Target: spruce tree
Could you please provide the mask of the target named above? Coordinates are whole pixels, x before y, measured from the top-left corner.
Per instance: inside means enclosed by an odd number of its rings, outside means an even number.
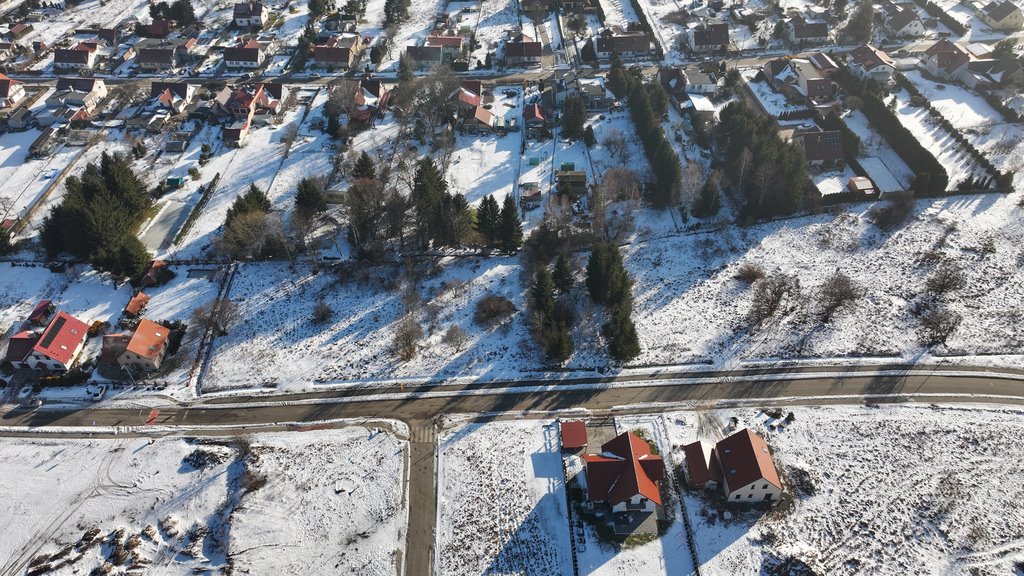
[[[548,359],[560,363],[568,360],[571,355],[573,346],[571,336],[565,324],[561,322],[552,322],[546,331],[545,342],[545,352]]]
[[[447,186],[438,168],[432,159],[424,158],[418,162],[410,199],[415,211],[415,222],[416,234],[421,248],[425,249],[439,236],[443,227],[442,216],[442,202],[447,193]]]
[[[637,357],[641,351],[635,325],[628,313],[623,310],[616,309],[612,315],[612,319],[603,326],[602,331],[609,344],[609,352],[613,359],[619,362],[626,362]]]
[[[371,156],[365,151],[363,151],[358,158],[352,170],[352,178],[355,179],[365,178],[370,179],[376,179],[377,176],[374,162]]]
[[[572,288],[574,282],[572,270],[568,258],[565,253],[560,253],[556,261],[552,275],[554,283],[560,293],[564,294],[569,292]]]
[[[595,303],[602,304],[607,300],[608,290],[609,259],[608,246],[605,242],[601,242],[594,245],[586,269],[586,283],[591,298]]]
[[[298,185],[295,197],[295,209],[307,216],[311,216],[323,212],[327,209],[327,199],[322,180],[315,178],[306,177],[301,180]]]
[[[495,244],[501,219],[500,209],[495,199],[491,195],[487,195],[483,199],[477,211],[477,230],[480,234],[485,244],[489,247]]]
[[[530,308],[541,318],[544,323],[550,322],[554,317],[555,312],[554,285],[551,274],[546,266],[539,266],[535,274],[533,282],[530,289]]]
[[[519,217],[518,210],[512,197],[508,194],[505,198],[500,214],[500,225],[498,237],[501,249],[507,254],[511,254],[517,251],[522,244],[523,237],[523,233]]]
[[[586,109],[585,104],[581,97],[575,96],[569,96],[565,101],[563,105],[562,116],[562,135],[566,138],[573,140],[578,140],[582,138],[584,133],[584,126],[586,119]]]

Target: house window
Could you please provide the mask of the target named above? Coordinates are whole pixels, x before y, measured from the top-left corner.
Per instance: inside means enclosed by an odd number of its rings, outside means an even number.
[[[749,494],[748,495],[748,499],[751,499],[753,496],[753,494],[751,493]]]
[[[772,500],[772,494],[770,493],[767,494],[766,493],[763,499],[763,500],[768,501]]]
[[[737,494],[734,499],[739,500],[741,497],[741,495]]]
[[[764,484],[762,488],[763,489],[768,489],[768,484]]]

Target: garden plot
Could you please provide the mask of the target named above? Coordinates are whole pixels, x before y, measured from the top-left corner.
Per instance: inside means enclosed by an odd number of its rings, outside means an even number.
[[[297,136],[267,192],[275,208],[290,213],[299,181],[307,177],[322,177],[325,181],[332,171],[335,152],[334,143],[330,135],[312,126],[318,122],[325,122],[323,115],[323,108],[328,96],[326,90],[321,90],[310,105],[310,111],[302,123],[298,117],[289,120],[297,125]]]
[[[741,73],[746,85],[757,100],[763,110],[769,115],[776,119],[780,125],[807,123],[807,119],[799,120],[777,120],[784,114],[806,111],[806,108],[791,104],[783,94],[775,91],[765,81],[754,81],[753,77],[757,75],[757,70],[748,70]]]
[[[62,274],[54,274],[42,265],[14,265],[5,262],[0,264],[0,329],[4,333],[15,324],[19,325],[30,314],[39,300],[54,297],[60,294],[66,285],[68,279]]]
[[[843,118],[844,122],[860,139],[860,157],[877,157],[905,190],[909,189],[914,177],[913,172],[896,152],[878,133],[871,129],[867,118],[861,111],[851,110]]]
[[[488,0],[480,4],[481,8],[478,21],[475,28],[476,38],[482,48],[473,52],[470,61],[472,67],[477,60],[484,61],[487,52],[496,49],[501,40],[506,39],[508,34],[520,32],[521,22],[519,16],[519,3],[514,0]],[[527,34],[533,36],[532,27]],[[534,39],[540,41],[538,37]]]
[[[399,25],[397,34],[393,38],[392,48],[389,55],[386,55],[378,67],[378,71],[397,70],[398,61],[407,46],[414,45],[421,45],[426,37],[433,29],[436,14],[445,11],[446,0],[426,0],[418,2],[412,2],[409,8],[409,18]]]
[[[231,517],[231,539],[229,549],[235,568],[241,572],[288,574],[300,573],[321,574],[330,573],[393,576],[401,565],[400,558],[405,546],[408,505],[403,482],[407,443],[389,432],[353,427],[345,429],[257,436],[248,469],[254,476],[266,479],[266,485],[242,498],[241,505]]]
[[[610,576],[629,575],[644,576],[661,574],[675,576],[695,574],[681,511],[679,496],[675,497],[669,505],[668,514],[674,519],[665,534],[647,543],[617,550],[598,541],[597,534],[591,526],[585,525],[586,541],[584,546],[577,546],[577,559],[581,573],[590,576]],[[670,476],[678,463],[671,460],[671,443],[666,426],[660,415],[652,416],[639,416],[615,417],[616,433],[641,430],[654,442],[660,452],[665,458],[666,474]],[[597,446],[588,448],[588,451],[597,451]]]
[[[661,43],[664,52],[670,63],[682,62],[681,56],[678,49],[686,35],[686,26],[668,21],[668,17],[683,12],[682,3],[675,0],[640,0],[640,4],[657,36],[655,40]],[[630,0],[624,0],[631,8]]]
[[[896,95],[898,104],[896,112],[900,121],[939,162],[946,169],[949,179],[949,188],[953,188],[962,180],[973,177],[983,177],[988,174],[985,170],[977,166],[973,159],[933,117],[929,115],[925,107],[915,107],[910,104],[910,95],[906,90],[900,90]]]
[[[1024,560],[1024,514],[1018,503],[1024,492],[1019,473],[1008,473],[1007,463],[1024,457],[1019,437],[1024,431],[1024,412],[1017,408],[884,405],[880,407],[789,407],[797,421],[783,429],[775,425],[779,421],[756,409],[715,410],[701,414],[689,412],[667,415],[674,451],[682,461],[681,446],[698,439],[698,428],[728,434],[721,424],[736,416],[739,430],[748,426],[767,440],[788,493],[796,499],[791,508],[764,513],[759,511],[737,512],[728,519],[702,495],[688,493],[683,497],[695,532],[702,574],[735,576],[762,574],[771,566],[787,560],[792,568],[804,564],[821,574],[1012,574],[1014,562]]]
[[[487,195],[492,195],[500,206],[506,196],[515,193],[515,185],[521,159],[520,149],[522,133],[511,133],[504,136],[496,134],[487,136],[461,135],[456,136],[456,150],[453,154],[446,175],[449,184],[448,191],[453,194],[463,194],[471,205],[477,205]]]
[[[280,125],[258,126],[251,131],[246,146],[238,149],[221,148],[214,155],[203,169],[203,174],[210,178],[215,174],[221,174],[216,190],[185,237],[170,249],[170,256],[181,259],[209,258],[214,255],[212,243],[224,221],[227,211],[235,198],[242,194],[253,184],[265,191],[270,188],[276,174],[282,163],[286,146],[282,141],[288,130],[287,126],[297,118],[294,111],[286,113],[284,121]]]
[[[920,323],[913,311],[925,299],[925,281],[944,259],[965,269],[965,288],[939,299],[964,319],[939,352],[964,355],[1019,354],[1024,346],[1024,332],[1018,303],[1024,301],[1018,258],[1022,258],[1023,232],[1014,224],[1018,208],[1014,199],[993,194],[917,202],[910,221],[891,232],[882,232],[867,220],[869,204],[835,216],[811,216],[746,228],[684,235],[634,243],[623,251],[634,282],[635,319],[642,349],[637,365],[707,362],[725,366],[741,359],[772,358],[819,358],[878,356],[918,360],[921,352]],[[747,316],[753,291],[734,276],[742,262],[758,263],[770,275],[789,275],[799,282],[799,293],[761,328],[752,328]],[[865,289],[864,296],[824,324],[819,321],[818,293],[826,278],[838,268]],[[1007,356],[1002,362],[1019,363],[1016,356]]]
[[[435,561],[437,574],[445,576],[479,574],[529,574],[533,576],[553,576],[573,573],[567,520],[566,499],[557,428],[552,421],[524,421],[453,424],[439,436],[437,482],[438,500]]]
[[[0,136],[0,179],[4,184],[0,196],[0,219],[16,217],[28,209],[53,182],[55,177],[76,158],[81,149],[64,146],[57,148],[53,154],[44,158],[29,158],[30,146],[41,134],[40,130],[34,129],[19,133],[13,132]]]

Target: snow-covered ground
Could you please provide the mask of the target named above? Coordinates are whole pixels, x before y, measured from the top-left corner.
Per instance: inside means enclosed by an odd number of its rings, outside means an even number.
[[[402,564],[408,513],[404,476],[407,442],[386,431],[355,428],[257,436],[248,470],[267,479],[266,486],[245,496],[231,519],[231,540],[228,550],[238,571],[244,573],[315,573],[364,574],[368,576],[393,576]]]
[[[163,574],[193,574],[194,570],[257,566],[264,572],[270,566],[282,573],[317,565],[344,573],[395,574],[397,551],[403,549],[407,510],[402,477],[406,443],[391,433],[355,427],[343,429],[248,436],[249,452],[245,455],[235,440],[145,439],[56,440],[6,439],[0,446],[6,472],[0,478],[0,523],[6,527],[0,550],[4,573],[21,574],[32,559],[51,565],[51,574],[83,574],[107,561],[127,568],[145,563]],[[95,536],[76,546],[77,542],[95,528]],[[129,559],[117,563],[118,550]]]
[[[525,133],[521,130],[503,135],[496,134],[484,136],[461,134],[456,136],[455,148],[446,172],[446,178],[449,184],[449,192],[463,194],[471,205],[476,205],[488,194],[493,195],[500,206],[506,196],[515,192],[517,177],[521,169],[522,156],[520,150]],[[500,86],[493,89],[494,100],[490,111],[496,116],[522,124],[523,108],[522,91],[517,88]]]
[[[1015,407],[885,405],[878,407],[787,407],[782,413],[793,412],[796,421],[785,429],[773,425],[779,422],[757,409],[716,410],[665,415],[675,454],[682,465],[681,446],[700,438],[714,443],[731,417],[739,418],[739,428],[749,427],[766,438],[788,491],[796,499],[791,509],[737,512],[727,519],[699,493],[687,493],[684,498],[695,533],[702,574],[737,576],[763,574],[765,569],[783,560],[806,563],[818,574],[1013,574],[1013,563],[1024,560],[1024,515],[1018,503],[1024,496],[1024,484],[1011,464],[1024,456],[1019,438],[1024,431],[1024,412]]]
[[[904,189],[909,189],[914,177],[913,172],[894,149],[875,131],[871,127],[867,118],[863,113],[857,110],[850,110],[843,117],[844,122],[860,139],[860,157],[877,157]]]
[[[604,26],[609,27],[615,25],[619,25],[625,28],[629,23],[640,22],[630,1],[631,0],[600,0],[599,3],[604,12],[605,17]]]
[[[5,203],[0,208],[0,217],[15,217],[22,214],[52,183],[54,176],[74,160],[80,149],[69,147],[60,147],[51,155],[44,158],[28,158],[30,146],[42,133],[38,130],[34,129],[25,132],[4,134],[0,139],[0,181],[4,182],[0,195]],[[5,214],[5,208],[10,211]]]
[[[532,576],[554,576],[572,573],[572,559],[557,424],[549,421],[526,420],[452,424],[439,436],[437,480],[438,499],[435,558],[435,572],[441,576],[491,574],[528,574]]]

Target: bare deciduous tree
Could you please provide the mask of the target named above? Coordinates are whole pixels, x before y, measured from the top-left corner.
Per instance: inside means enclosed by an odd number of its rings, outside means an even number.
[[[442,339],[444,343],[450,346],[457,351],[461,352],[465,348],[469,338],[467,333],[460,327],[452,324],[446,331]]]
[[[766,277],[754,282],[751,307],[748,313],[748,319],[752,325],[758,326],[774,315],[779,308],[785,295],[794,289],[794,284],[791,279],[784,277]]]
[[[752,284],[766,276],[766,274],[762,266],[758,264],[750,262],[744,262],[739,267],[735,276],[738,279],[748,284]]]
[[[938,267],[929,277],[926,281],[926,287],[929,292],[940,296],[950,292],[958,290],[962,288],[966,285],[966,281],[963,269],[957,264],[950,262],[945,262]]]
[[[820,302],[822,320],[828,322],[836,311],[851,303],[862,295],[862,288],[847,275],[837,270],[826,279],[820,290],[819,302]]]
[[[404,361],[408,361],[415,357],[417,349],[418,341],[422,338],[423,334],[422,328],[412,315],[406,315],[396,324],[393,342],[393,349],[395,356]]]
[[[195,308],[192,314],[192,319],[194,323],[205,329],[213,331],[214,335],[221,336],[226,335],[231,328],[236,324],[240,317],[240,309],[235,302],[226,299],[220,301],[214,300]]]
[[[615,128],[609,128],[605,133],[600,143],[607,151],[610,158],[619,164],[626,164],[630,158],[628,141],[625,135],[622,131]]]
[[[960,324],[962,317],[957,313],[942,306],[936,306],[927,311],[921,318],[921,336],[923,341],[929,345],[944,343]]]

